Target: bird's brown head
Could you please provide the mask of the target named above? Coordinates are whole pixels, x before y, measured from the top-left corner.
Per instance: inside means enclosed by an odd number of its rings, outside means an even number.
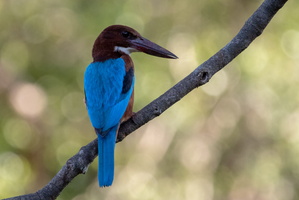
[[[112,58],[118,58],[125,54],[128,55],[133,52],[143,52],[155,56],[166,58],[170,58],[174,59],[178,57],[177,56],[160,46],[156,44],[141,36],[138,32],[131,28],[126,26],[120,25],[112,25],[103,30],[96,40],[93,47],[92,54],[94,61],[95,62],[99,61],[103,61]]]

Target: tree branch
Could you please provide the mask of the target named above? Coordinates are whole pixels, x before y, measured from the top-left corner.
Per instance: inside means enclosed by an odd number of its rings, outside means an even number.
[[[146,123],[158,116],[194,89],[208,82],[214,74],[223,68],[250,45],[254,39],[260,35],[273,17],[277,12],[288,0],[265,0],[262,4],[246,22],[237,35],[224,47],[214,55],[198,67],[190,74],[162,95],[135,114],[132,118],[121,124],[118,135],[117,143],[121,141],[131,133]],[[90,163],[94,160],[97,155],[97,140],[95,140],[83,147],[82,147],[78,153],[68,160],[62,168],[47,185],[40,190],[34,193],[10,198],[6,200],[49,200],[56,199],[60,193],[77,175],[85,173]]]
[[[259,36],[279,9],[283,7],[287,0],[265,0],[262,4],[245,23],[239,32],[229,43],[210,58],[198,67],[190,74],[155,100],[153,101],[138,112],[130,119],[123,123],[118,134],[118,142],[122,141],[125,137],[149,121],[158,116],[194,89],[207,83],[215,73],[222,69],[251,44],[253,40]]]

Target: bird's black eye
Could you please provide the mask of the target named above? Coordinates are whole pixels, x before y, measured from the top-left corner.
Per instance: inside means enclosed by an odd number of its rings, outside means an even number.
[[[124,38],[129,39],[135,39],[136,37],[136,36],[132,34],[133,33],[126,31],[124,31],[121,33]]]
[[[122,34],[123,37],[128,38],[130,35],[130,33],[126,31],[123,31]]]

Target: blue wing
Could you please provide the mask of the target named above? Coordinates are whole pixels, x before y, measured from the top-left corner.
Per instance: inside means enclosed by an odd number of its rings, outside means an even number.
[[[85,99],[88,112],[90,120],[94,128],[100,129],[104,131],[118,124],[120,121],[126,109],[133,91],[134,85],[134,77],[132,73],[132,78],[130,83],[126,83],[129,81],[124,81],[126,75],[125,66],[125,61],[121,58],[116,59],[110,59],[106,61],[102,62],[98,62],[92,63],[88,66],[85,72],[84,81]],[[124,84],[131,84],[129,85],[130,86],[126,85],[126,89],[124,94]]]

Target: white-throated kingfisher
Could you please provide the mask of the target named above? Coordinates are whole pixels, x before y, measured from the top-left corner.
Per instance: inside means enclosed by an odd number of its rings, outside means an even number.
[[[117,134],[120,123],[131,117],[133,113],[132,111],[134,98],[133,92],[135,80],[134,73],[134,66],[129,54],[133,52],[143,52],[152,55],[165,58],[178,58],[174,54],[141,36],[137,31],[129,27],[121,25],[112,25],[103,30],[96,40],[94,44],[92,52],[93,62],[86,68],[84,79],[84,83],[85,101],[91,123],[94,128],[98,138],[98,179],[100,188],[112,185],[114,174],[114,151]]]

